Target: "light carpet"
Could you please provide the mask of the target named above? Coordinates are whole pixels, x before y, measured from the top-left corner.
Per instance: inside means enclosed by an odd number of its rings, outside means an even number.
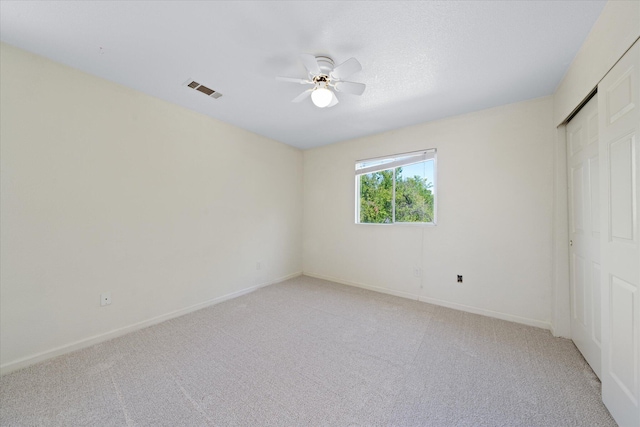
[[[302,276],[140,331],[0,377],[0,425],[9,426],[349,426],[616,426],[601,400],[600,383],[570,340],[554,338],[548,331]]]

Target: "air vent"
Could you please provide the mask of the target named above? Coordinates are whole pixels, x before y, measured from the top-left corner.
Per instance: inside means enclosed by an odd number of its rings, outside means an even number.
[[[194,89],[205,94],[206,95],[216,99],[221,98],[222,94],[199,83],[193,80],[189,79],[185,84],[188,88]]]
[[[215,92],[215,91],[205,86],[201,85],[196,88],[196,90],[197,90],[204,93],[209,96]]]

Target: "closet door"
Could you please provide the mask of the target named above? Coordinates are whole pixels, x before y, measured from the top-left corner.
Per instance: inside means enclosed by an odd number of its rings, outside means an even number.
[[[570,270],[571,318],[571,334],[574,342],[596,374],[600,377],[601,365],[601,306],[600,227],[599,160],[598,103],[596,94],[566,126],[569,196]]]
[[[603,401],[620,426],[640,426],[640,280],[639,213],[638,204],[640,200],[640,148],[639,144],[640,120],[640,43],[636,42],[607,75],[598,86],[600,142],[600,200],[603,208],[601,212],[602,306],[602,370],[601,374]]]

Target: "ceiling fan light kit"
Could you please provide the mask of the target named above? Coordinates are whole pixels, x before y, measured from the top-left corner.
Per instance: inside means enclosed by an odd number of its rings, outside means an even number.
[[[312,102],[318,107],[321,108],[327,107],[331,103],[332,97],[330,90],[325,87],[314,89],[311,95]]]
[[[297,103],[302,101],[310,96],[313,104],[320,108],[326,108],[334,106],[339,102],[334,92],[339,92],[357,95],[361,95],[366,88],[366,84],[345,81],[341,79],[362,70],[361,64],[355,58],[351,58],[343,63],[335,67],[334,62],[331,58],[324,56],[316,56],[308,54],[301,54],[300,58],[308,72],[308,78],[304,79],[288,77],[278,77],[275,79],[279,81],[313,85],[313,88],[307,89],[291,101]]]

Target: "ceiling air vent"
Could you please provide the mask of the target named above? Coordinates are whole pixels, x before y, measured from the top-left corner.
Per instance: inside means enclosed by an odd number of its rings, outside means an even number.
[[[206,95],[216,99],[221,98],[222,94],[199,83],[193,80],[189,79],[185,84],[188,88],[194,89],[205,94]]]

